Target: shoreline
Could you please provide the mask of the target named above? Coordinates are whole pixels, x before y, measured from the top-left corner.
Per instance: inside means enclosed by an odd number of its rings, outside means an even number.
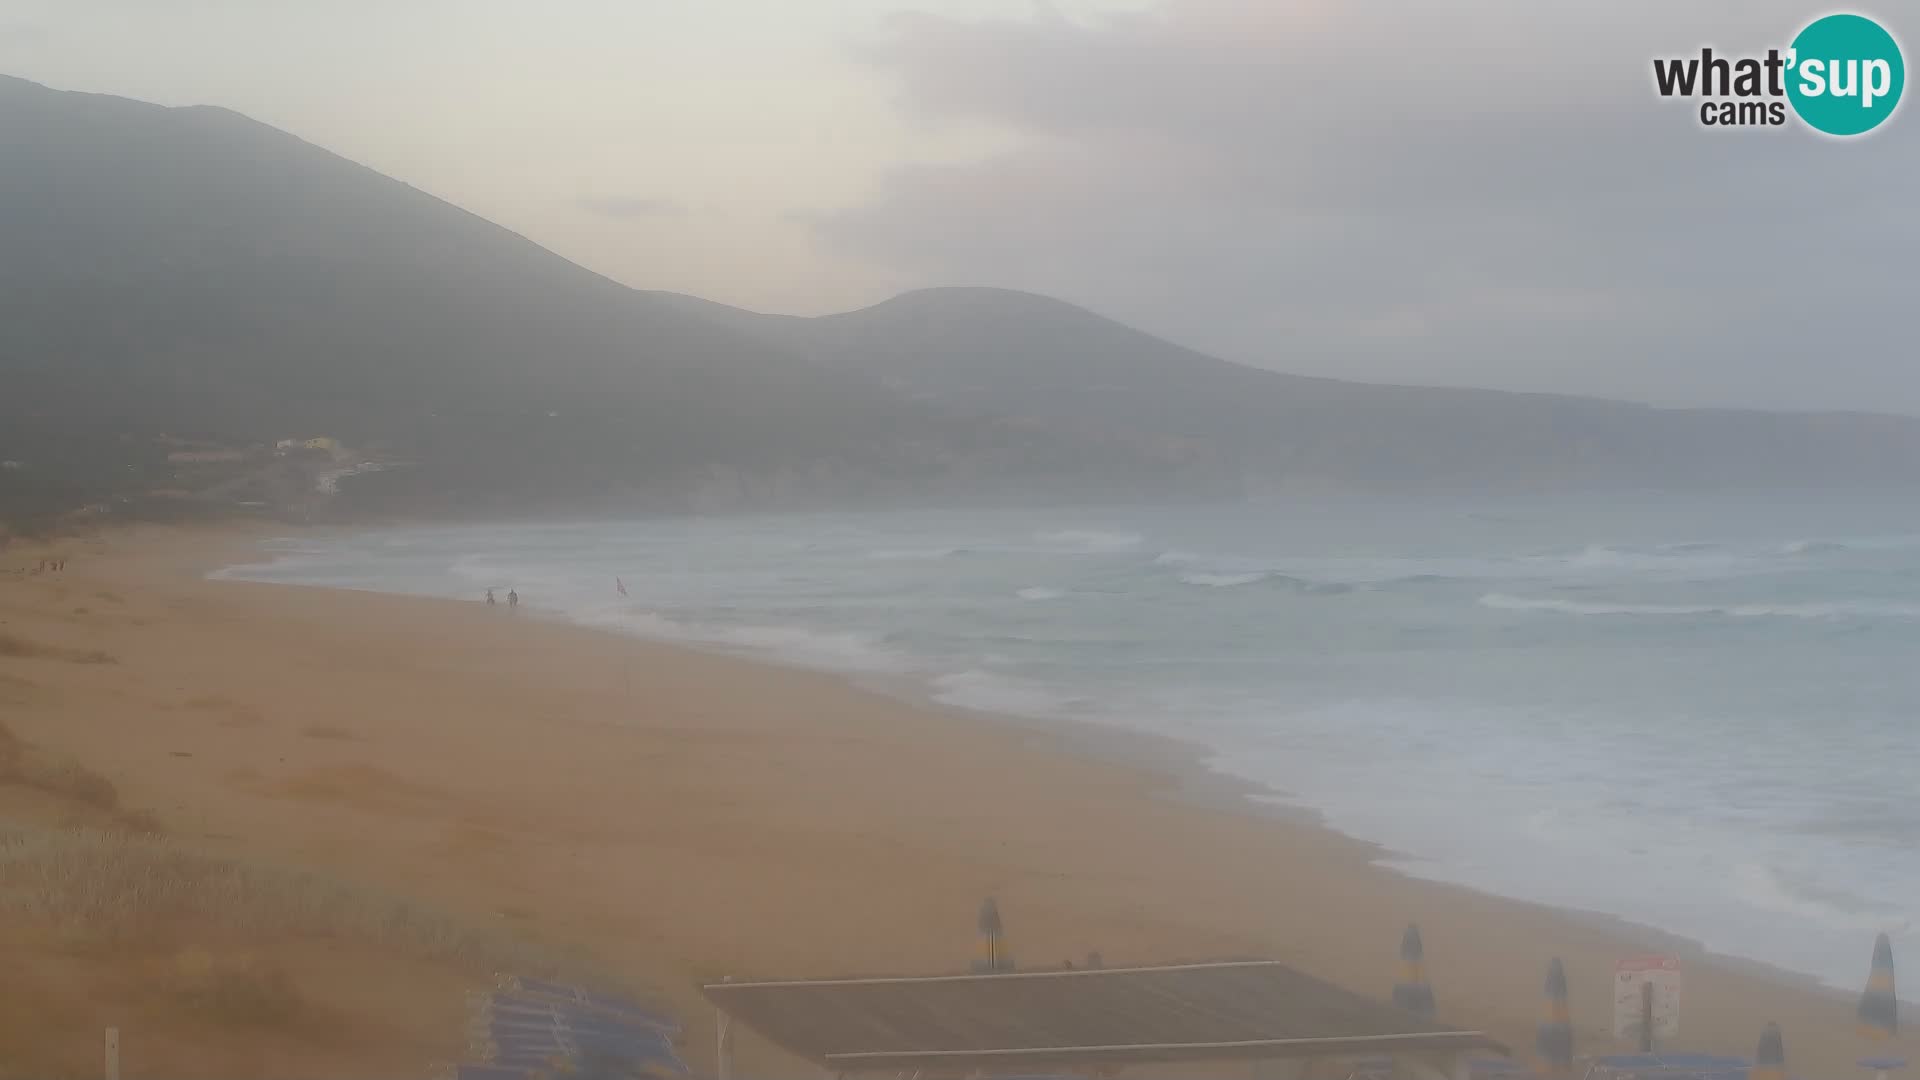
[[[1784,985],[1851,1001],[1856,991],[1767,961],[1711,949],[1698,939],[1617,913],[1562,905],[1508,895],[1460,881],[1422,875],[1398,864],[1421,861],[1424,856],[1344,831],[1330,824],[1323,812],[1273,785],[1210,764],[1210,749],[1197,741],[1085,718],[1025,716],[1012,712],[945,702],[917,675],[878,675],[791,660],[751,647],[686,640],[576,621],[559,611],[532,605],[530,616],[577,630],[752,665],[833,679],[856,691],[895,700],[912,708],[950,715],[960,722],[985,725],[1088,760],[1156,773],[1169,782],[1153,796],[1186,805],[1321,832],[1367,852],[1369,865],[1394,877],[1505,904],[1516,904],[1594,927],[1642,950],[1700,958]],[[268,559],[208,569],[208,581],[368,593],[437,603],[464,604],[457,599],[348,586],[316,586],[251,580],[232,571],[271,567],[280,556],[268,552]],[[331,534],[368,532],[392,525],[322,529]],[[316,531],[302,528],[298,535],[314,535]]]
[[[983,725],[1024,741],[1090,761],[1146,772],[1166,781],[1151,792],[1153,798],[1291,828],[1317,831],[1364,852],[1370,867],[1399,879],[1504,904],[1518,905],[1594,928],[1646,953],[1660,952],[1701,959],[1788,987],[1810,991],[1850,1003],[1857,991],[1766,961],[1712,949],[1696,938],[1612,912],[1559,905],[1500,893],[1459,881],[1421,875],[1398,864],[1423,860],[1423,856],[1335,828],[1321,810],[1301,802],[1292,793],[1210,764],[1210,748],[1193,740],[1085,718],[1028,716],[942,701],[917,675],[876,675],[793,661],[750,647],[691,641],[580,622],[556,610],[529,605],[528,616],[570,629],[728,661],[833,680],[856,692],[896,701],[910,708],[946,715],[960,723]],[[270,567],[280,557],[269,552],[266,560],[206,568],[205,579],[235,584],[364,593],[437,604],[464,605],[469,601],[361,587],[309,585],[251,580],[230,571]],[[296,530],[294,535],[362,533],[391,525]],[[254,540],[255,553],[272,537]]]
[[[962,722],[985,725],[1093,761],[1164,775],[1171,782],[1157,796],[1202,809],[1321,831],[1370,853],[1371,866],[1399,878],[1504,903],[1517,904],[1586,923],[1648,953],[1659,952],[1701,958],[1788,986],[1807,988],[1851,1001],[1858,989],[1762,959],[1710,947],[1698,937],[1604,909],[1580,907],[1505,893],[1454,877],[1422,874],[1409,865],[1428,861],[1425,855],[1344,830],[1331,823],[1327,813],[1281,787],[1214,765],[1212,748],[1188,738],[1084,717],[1036,716],[943,701],[924,673],[873,673],[790,659],[768,649],[688,639],[577,620],[556,609],[528,605],[527,616],[585,632],[761,667],[829,678],[855,690],[896,701],[910,708],[947,714]],[[290,537],[259,538],[252,550],[266,558],[207,569],[208,581],[354,592],[457,605],[468,602],[448,597],[353,586],[310,585],[250,579],[233,571],[271,568],[284,555],[260,549],[259,544]],[[294,530],[299,536],[360,534],[398,526],[386,525]]]
[[[1207,760],[1211,752],[1203,744],[1173,736],[1077,718],[1036,718],[939,702],[923,692],[890,688],[860,676],[754,656],[717,647],[709,648],[596,627],[581,628],[659,645],[838,678],[854,688],[901,700],[911,706],[953,715],[958,722],[984,724],[1088,760],[1160,774],[1167,782],[1153,797],[1212,812],[1221,812],[1295,829],[1317,830],[1366,852],[1369,866],[1401,880],[1454,891],[1501,904],[1521,905],[1558,918],[1584,923],[1644,952],[1694,956],[1771,981],[1852,1002],[1858,991],[1765,961],[1711,949],[1697,939],[1613,912],[1564,906],[1507,895],[1465,883],[1415,873],[1398,864],[1424,858],[1330,825],[1322,812],[1274,786],[1215,767]]]
[[[887,697],[849,678],[537,617],[516,620],[462,601],[206,578],[269,536],[309,533],[285,527],[211,532],[140,530],[88,540],[77,572],[127,598],[128,617],[90,633],[123,659],[111,674],[41,665],[29,676],[48,690],[18,725],[25,735],[90,762],[195,844],[330,869],[577,949],[671,997],[689,1028],[684,1047],[697,1068],[708,1056],[710,1021],[693,988],[702,979],[960,970],[971,952],[973,907],[988,893],[999,897],[1016,957],[1035,968],[1098,949],[1112,962],[1157,962],[1264,954],[1368,995],[1385,996],[1395,976],[1399,929],[1420,921],[1443,1022],[1491,1031],[1526,1058],[1548,957],[1568,962],[1580,1053],[1608,1052],[1610,962],[1665,941],[1688,969],[1681,1046],[1746,1055],[1766,1020],[1782,1022],[1794,1071],[1839,1073],[1855,1059],[1851,996],[1790,973],[1710,953],[1616,918],[1495,897],[1380,865],[1393,852],[1334,831],[1305,809],[1260,802],[1267,789],[1213,770],[1193,743],[1099,724],[1040,721]],[[0,590],[0,619],[49,636],[86,631],[52,609],[35,616]],[[266,721],[225,728],[178,705],[217,697],[250,703]],[[742,1067],[772,1070],[792,1065],[764,1048],[743,1048]],[[348,729],[343,738],[313,736],[318,717]],[[127,727],[128,701],[141,703],[141,723]]]

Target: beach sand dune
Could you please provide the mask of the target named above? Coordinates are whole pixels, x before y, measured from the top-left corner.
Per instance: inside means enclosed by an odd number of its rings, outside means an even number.
[[[830,678],[596,633],[480,605],[204,580],[207,568],[252,558],[248,535],[143,529],[75,543],[65,573],[0,578],[0,714],[19,740],[97,775],[114,790],[111,813],[13,782],[0,784],[8,819],[44,830],[135,815],[164,831],[166,849],[324,883],[356,898],[344,911],[398,903],[438,930],[398,939],[292,921],[217,934],[217,913],[178,912],[150,949],[116,951],[50,919],[14,918],[5,934],[20,971],[0,991],[0,1062],[97,1062],[99,1026],[117,1022],[152,1075],[312,1075],[346,1066],[408,1076],[459,1053],[460,992],[505,963],[543,964],[662,994],[690,1024],[684,1051],[697,1068],[710,1066],[712,1025],[696,984],[718,978],[965,970],[981,897],[997,896],[1015,956],[1041,967],[1100,951],[1108,964],[1238,956],[1277,957],[1363,993],[1389,995],[1402,926],[1419,920],[1442,1019],[1530,1047],[1548,958],[1566,960],[1578,1051],[1605,1046],[1612,961],[1649,947],[1633,928],[1408,879],[1372,866],[1372,849],[1311,824],[1253,812],[1172,747],[1064,734],[906,704]],[[1845,1076],[1855,1056],[1851,997],[1670,945],[1686,958],[1685,1044],[1692,1048],[1749,1054],[1764,1021],[1781,1021],[1797,1074]],[[298,998],[284,1015],[229,1016],[164,989],[227,979],[273,999],[276,978]],[[739,1049],[742,1073],[765,1076],[794,1065],[748,1037]],[[357,1033],[354,1048],[320,1049],[328,1026]],[[50,1018],[52,1001],[93,1003],[69,1022]]]

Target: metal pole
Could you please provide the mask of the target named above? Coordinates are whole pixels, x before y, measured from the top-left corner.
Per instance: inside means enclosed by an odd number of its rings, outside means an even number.
[[[721,1009],[716,1009],[717,1017],[717,1043],[716,1080],[732,1080],[732,1053],[733,1045],[730,1014]],[[722,982],[731,982],[731,976],[724,976]]]

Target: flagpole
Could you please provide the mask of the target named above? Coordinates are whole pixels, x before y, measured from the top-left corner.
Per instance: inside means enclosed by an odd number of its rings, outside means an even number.
[[[623,651],[621,657],[624,684],[623,697],[626,702],[630,704],[631,698],[631,653]],[[629,594],[621,578],[617,574],[615,579],[617,595],[623,599],[627,599]]]

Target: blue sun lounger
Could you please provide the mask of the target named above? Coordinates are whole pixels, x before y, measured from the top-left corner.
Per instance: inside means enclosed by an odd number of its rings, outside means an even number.
[[[498,1001],[561,1006],[607,1017],[633,1021],[677,1032],[680,1026],[670,1015],[645,1008],[633,1002],[610,995],[600,994],[570,985],[518,976],[505,976],[500,979],[493,997]]]
[[[1631,1077],[1641,1080],[1746,1080],[1752,1063],[1743,1058],[1697,1053],[1662,1053],[1607,1055],[1592,1059],[1593,1070]]]
[[[532,1070],[514,1067],[486,1064],[462,1064],[454,1067],[451,1072],[443,1074],[448,1080],[531,1080],[533,1074]]]
[[[1528,1071],[1525,1066],[1507,1058],[1489,1057],[1469,1060],[1470,1076],[1475,1080],[1504,1080],[1525,1075]],[[1346,1059],[1349,1080],[1391,1080],[1394,1074],[1394,1059],[1387,1055],[1371,1055]]]
[[[468,1026],[469,1036],[529,1031],[554,1031],[585,1036],[604,1036],[659,1039],[670,1042],[676,1033],[673,1029],[645,1023],[612,1020],[592,1015],[578,1015],[562,1009],[524,1009],[484,1007],[476,1010]]]
[[[686,1071],[668,1041],[656,1035],[637,1038],[607,1035],[572,1035],[555,1032],[513,1032],[496,1034],[470,1042],[470,1050],[484,1060],[498,1060],[500,1055],[517,1052],[538,1052],[561,1057],[593,1056],[632,1062],[661,1065],[678,1074]]]
[[[681,1028],[671,1016],[610,995],[598,994],[576,986],[506,975],[492,993],[474,996],[468,1029],[469,1053],[478,1061],[455,1067],[454,1080],[544,1080],[572,1075],[685,1075],[690,1071],[674,1050],[673,1040]]]

